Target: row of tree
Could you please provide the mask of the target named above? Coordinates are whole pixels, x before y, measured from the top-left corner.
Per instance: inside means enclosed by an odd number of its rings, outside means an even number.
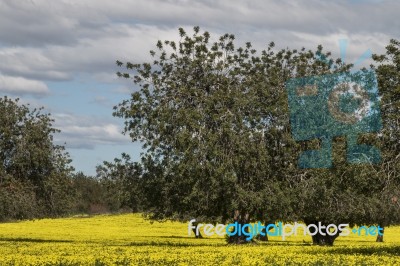
[[[130,98],[114,107],[114,116],[125,119],[125,133],[130,135],[133,141],[142,141],[144,150],[140,162],[134,162],[127,154],[98,166],[96,178],[73,173],[69,157],[62,146],[53,145],[53,136],[58,130],[52,127],[53,119],[41,109],[32,109],[6,97],[0,99],[0,220],[68,215],[73,213],[117,211],[123,209],[142,212],[150,219],[187,221],[193,218],[203,222],[229,222],[233,220],[243,223],[254,221],[303,221],[307,224],[336,224],[367,225],[376,224],[387,226],[400,223],[400,146],[399,142],[400,126],[400,43],[392,39],[385,54],[372,56],[378,65],[369,68],[377,74],[383,130],[378,133],[359,134],[354,141],[360,144],[373,144],[381,150],[381,163],[351,164],[347,158],[350,143],[346,136],[334,137],[332,148],[333,165],[329,168],[303,169],[298,167],[298,156],[306,150],[320,149],[325,143],[321,140],[296,141],[293,137],[288,103],[287,82],[294,78],[330,75],[352,72],[353,66],[332,57],[319,45],[315,51],[303,49],[295,50],[288,49],[276,50],[272,42],[260,54],[247,42],[244,47],[234,47],[234,35],[226,34],[213,42],[208,32],[202,32],[195,26],[193,35],[189,36],[183,29],[179,29],[180,41],[158,41],[157,52],[149,51],[154,60],[150,63],[137,64],[117,62],[119,66],[128,68],[125,73],[117,72],[118,76],[133,79],[136,86]],[[331,245],[338,235],[330,236],[315,235],[313,239],[314,243]],[[229,242],[244,243],[244,238],[231,238]]]

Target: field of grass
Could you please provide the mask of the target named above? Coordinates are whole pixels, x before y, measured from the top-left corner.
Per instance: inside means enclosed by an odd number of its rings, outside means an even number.
[[[385,243],[375,243],[375,237],[367,236],[354,236],[338,237],[333,247],[311,246],[311,236],[289,236],[286,241],[281,241],[279,237],[270,237],[270,242],[259,242],[255,244],[235,246],[226,245],[224,238],[218,237],[199,239],[188,236],[187,223],[168,222],[162,223],[151,223],[143,219],[137,214],[125,214],[121,215],[106,215],[90,217],[75,217],[60,219],[47,219],[0,224],[0,265],[400,265],[400,227],[389,227],[385,229]]]

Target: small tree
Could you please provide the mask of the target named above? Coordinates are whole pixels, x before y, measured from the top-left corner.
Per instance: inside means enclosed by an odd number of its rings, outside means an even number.
[[[19,211],[8,211],[0,214],[2,219],[18,219],[42,216],[55,216],[71,212],[73,207],[73,196],[70,192],[71,185],[70,174],[73,169],[69,164],[70,160],[68,154],[64,152],[64,147],[53,144],[53,136],[58,130],[52,127],[53,121],[49,114],[43,114],[41,109],[31,109],[26,105],[20,104],[19,101],[3,97],[0,102],[0,189],[4,191],[4,208],[10,210],[11,201],[19,206],[13,209]],[[6,196],[13,194],[13,199],[10,198]]]
[[[123,153],[120,159],[115,157],[114,162],[103,161],[103,165],[97,166],[97,177],[104,190],[105,196],[105,201],[112,211],[117,211],[124,208],[129,208],[134,212],[142,211],[143,192],[142,194],[141,180],[142,168],[140,164],[132,161],[128,154]]]
[[[91,176],[88,176],[81,172],[79,172],[73,175],[73,184],[76,196],[76,203],[75,208],[78,213],[88,213],[90,214],[95,213],[108,212],[109,210],[106,201],[105,194],[106,196],[106,191],[99,180]]]

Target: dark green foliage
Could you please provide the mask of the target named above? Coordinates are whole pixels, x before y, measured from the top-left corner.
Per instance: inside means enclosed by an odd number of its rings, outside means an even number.
[[[127,118],[125,129],[134,140],[143,140],[144,147],[148,149],[146,160],[156,166],[159,172],[156,177],[149,175],[157,181],[151,194],[160,193],[151,197],[159,203],[153,205],[152,214],[154,218],[160,219],[172,217],[182,219],[194,216],[215,221],[229,219],[234,210],[238,209],[262,213],[260,197],[280,186],[265,181],[270,174],[268,170],[269,155],[264,130],[276,130],[276,126],[270,123],[278,115],[277,104],[285,102],[277,95],[285,89],[281,86],[276,93],[267,89],[278,80],[268,80],[269,75],[264,75],[264,72],[278,73],[273,64],[275,55],[270,50],[261,58],[253,57],[254,51],[249,43],[243,48],[235,49],[233,42],[235,36],[226,34],[220,38],[218,42],[210,43],[208,33],[196,33],[191,38],[181,31],[182,41],[177,44],[173,41],[157,42],[158,53],[150,52],[155,58],[153,66],[146,63],[142,65],[127,63],[126,67],[139,73],[132,78],[141,88],[140,92],[133,93],[130,101],[125,101],[116,108],[114,115]],[[264,67],[270,62],[271,67]]]
[[[109,207],[110,211],[117,211],[128,208],[134,212],[141,211],[143,204],[142,188],[140,186],[140,178],[142,173],[142,169],[140,163],[132,162],[129,155],[123,153],[121,159],[117,158],[112,162],[105,162],[101,165],[97,166],[97,177],[102,187],[103,191],[104,203]]]
[[[380,207],[380,215],[377,221],[383,226],[398,223],[400,214],[400,122],[400,41],[392,39],[386,49],[386,54],[380,56],[376,55],[372,56],[379,65],[376,69],[381,96],[381,110],[383,122],[383,128],[382,133],[379,138],[379,143],[383,152],[383,164],[377,169],[382,185],[382,199]]]
[[[9,176],[3,176],[3,182],[0,187],[0,213],[1,217],[0,221],[11,219],[30,219],[36,217],[41,214],[41,210],[37,204],[36,197],[33,187],[28,185]]]
[[[74,194],[70,192],[72,182],[69,177],[72,170],[68,154],[64,152],[64,147],[53,144],[53,134],[59,131],[52,127],[53,121],[49,114],[42,113],[42,109],[31,109],[15,100],[5,97],[0,99],[0,207],[0,220],[13,219],[21,219],[46,216],[56,216],[70,213],[73,209]]]
[[[73,182],[74,190],[76,194],[76,204],[75,208],[76,212],[81,213],[93,214],[94,213],[104,213],[109,211],[109,206],[107,205],[105,197],[106,191],[104,187],[99,180],[93,177],[84,175],[82,172],[79,172],[73,176]]]
[[[136,179],[137,187],[143,194],[143,203],[150,218],[187,220],[194,217],[202,221],[225,222],[237,214],[237,220],[272,220],[318,222],[328,223],[373,224],[380,223],[391,224],[400,222],[399,193],[398,155],[398,88],[399,58],[398,43],[393,41],[386,57],[379,57],[381,61],[392,61],[378,68],[378,78],[384,104],[390,102],[390,109],[383,108],[383,136],[368,134],[359,136],[358,143],[374,143],[384,151],[382,164],[348,164],[346,158],[346,141],[340,137],[335,140],[333,150],[333,167],[328,169],[300,169],[296,166],[299,152],[320,146],[318,139],[296,143],[291,136],[285,82],[290,78],[348,72],[353,66],[330,58],[330,52],[324,52],[321,45],[314,51],[283,49],[275,52],[273,42],[260,54],[247,42],[244,47],[235,48],[233,35],[225,34],[213,43],[208,32],[201,33],[196,26],[192,37],[179,28],[180,41],[159,41],[156,46],[158,50],[149,52],[154,59],[151,63],[136,64],[117,61],[117,65],[127,69],[127,73],[117,72],[119,77],[132,78],[138,89],[129,99],[114,107],[114,115],[125,119],[125,133],[129,134],[133,141],[141,141],[146,151],[142,160],[141,178]]]

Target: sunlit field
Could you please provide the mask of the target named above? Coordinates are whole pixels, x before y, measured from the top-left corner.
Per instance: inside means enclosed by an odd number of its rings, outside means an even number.
[[[258,242],[254,244],[234,246],[226,244],[224,238],[217,237],[198,239],[188,236],[187,223],[168,222],[162,223],[145,221],[139,214],[124,214],[87,217],[76,217],[60,219],[47,219],[0,224],[0,265],[400,265],[400,227],[389,227],[385,229],[385,243],[375,243],[375,237],[369,236],[354,236],[339,237],[335,242],[333,247],[321,247],[311,245],[311,236],[288,236],[286,241],[281,241],[279,237],[270,237],[270,242]]]

